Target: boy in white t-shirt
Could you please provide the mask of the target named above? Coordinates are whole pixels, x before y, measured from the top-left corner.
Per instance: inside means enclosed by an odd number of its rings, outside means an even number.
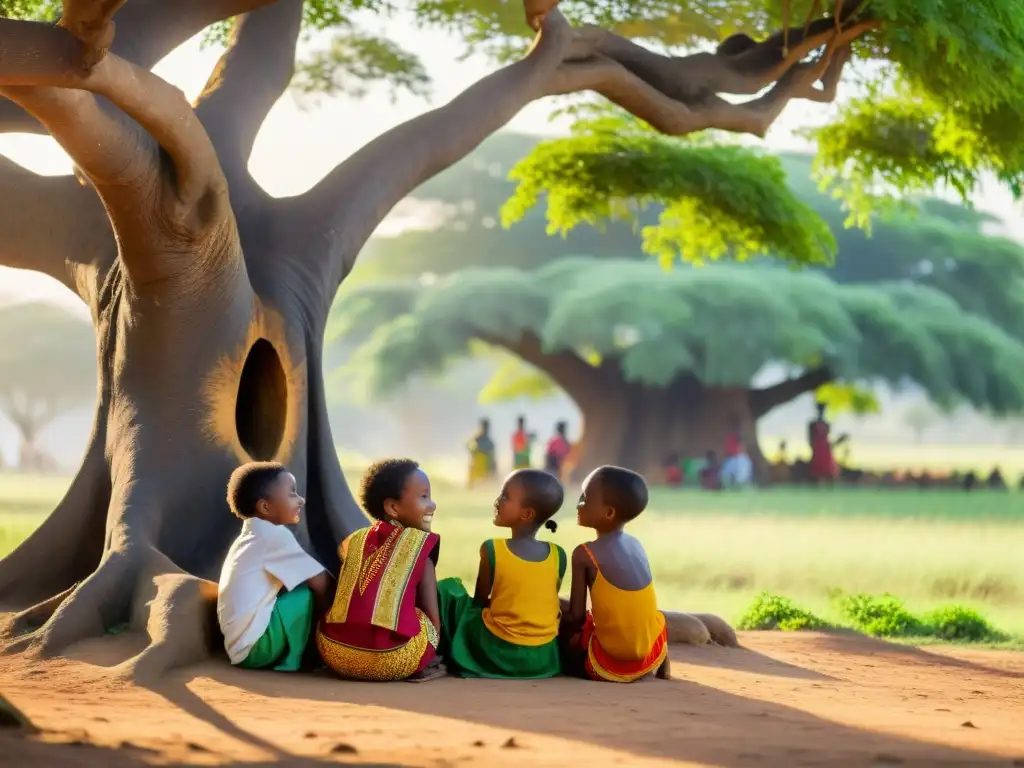
[[[218,617],[230,663],[245,668],[270,668],[281,671],[297,671],[300,667],[317,611],[331,600],[331,579],[321,565],[303,550],[286,526],[297,522],[305,500],[297,493],[295,477],[279,463],[255,462],[238,467],[230,478],[227,494],[231,512],[243,520],[242,531],[227,553],[219,582]]]

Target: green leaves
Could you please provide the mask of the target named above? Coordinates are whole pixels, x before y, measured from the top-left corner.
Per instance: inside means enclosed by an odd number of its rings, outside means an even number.
[[[357,98],[365,97],[371,83],[381,81],[389,85],[394,100],[402,90],[419,97],[429,96],[430,78],[419,58],[386,38],[369,34],[357,29],[346,29],[335,32],[327,49],[316,51],[298,63],[296,75],[291,86],[304,95],[330,96],[345,95]]]
[[[600,226],[608,219],[636,221],[639,213],[651,205],[665,206],[656,224],[642,229],[643,248],[667,266],[678,258],[695,263],[728,257],[740,261],[767,252],[793,264],[830,264],[835,254],[835,242],[830,230],[813,209],[790,192],[780,160],[740,147],[665,139],[631,118],[606,117],[578,122],[572,136],[542,142],[509,173],[519,186],[502,211],[503,225],[510,226],[546,197],[549,234],[565,234],[581,224]]]
[[[583,358],[614,363],[624,378],[658,388],[687,372],[708,385],[745,386],[768,364],[789,363],[801,369],[826,359],[843,384],[825,393],[856,411],[870,411],[874,402],[868,386],[883,382],[897,389],[912,380],[942,406],[965,401],[998,413],[1024,411],[1024,344],[982,317],[965,312],[952,298],[932,288],[905,281],[867,285],[841,285],[820,274],[765,266],[682,266],[668,272],[649,262],[587,259],[573,256],[531,272],[505,268],[464,270],[427,284],[410,281],[405,288],[407,310],[399,311],[393,301],[379,316],[369,317],[360,309],[375,290],[371,285],[348,296],[337,311],[372,321],[376,328],[356,357],[375,372],[373,385],[387,391],[419,371],[441,371],[450,359],[467,353],[474,339],[514,348],[525,332],[537,336],[547,352],[571,351]],[[525,394],[526,387],[509,374],[497,388]]]

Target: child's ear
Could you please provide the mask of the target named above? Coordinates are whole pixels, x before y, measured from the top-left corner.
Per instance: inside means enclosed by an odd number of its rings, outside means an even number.
[[[607,520],[611,521],[617,516],[617,512],[615,508],[610,506],[604,507],[604,515]]]
[[[397,502],[389,499],[384,501],[383,507],[386,515],[393,519],[397,519],[398,515]]]
[[[529,523],[533,522],[536,518],[536,511],[531,508],[522,508],[522,521]]]
[[[266,499],[261,499],[256,502],[255,508],[257,516],[264,518],[268,515],[269,511],[269,504]]]

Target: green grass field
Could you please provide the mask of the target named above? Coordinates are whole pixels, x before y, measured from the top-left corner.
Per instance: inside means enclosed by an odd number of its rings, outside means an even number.
[[[709,494],[653,489],[651,507],[630,529],[645,542],[656,576],[660,601],[665,608],[717,612],[735,621],[758,593],[765,590],[786,595],[825,618],[836,617],[829,596],[833,590],[876,593],[891,592],[905,599],[910,610],[923,611],[954,602],[978,609],[999,629],[1024,638],[1024,568],[1020,567],[1024,544],[1024,493],[844,490],[826,491],[780,489],[729,494]],[[439,505],[434,528],[444,538],[439,575],[474,579],[480,541],[498,533],[490,524],[493,491],[469,491],[435,479],[435,498]],[[0,475],[0,555],[10,550],[36,527],[59,499],[69,479]],[[576,527],[573,506],[576,491],[570,488],[565,507],[556,519],[562,526],[552,538],[568,550],[586,539],[586,532]],[[359,476],[355,467],[348,476]]]

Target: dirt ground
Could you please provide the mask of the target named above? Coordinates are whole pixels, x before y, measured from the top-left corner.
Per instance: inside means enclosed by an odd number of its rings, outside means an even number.
[[[531,682],[446,679],[419,685],[349,683],[322,676],[244,672],[216,660],[166,679],[150,690],[112,678],[106,668],[126,658],[136,641],[127,636],[88,642],[73,649],[72,659],[30,664],[18,656],[0,657],[0,690],[42,729],[34,736],[0,733],[0,765],[96,768],[160,765],[309,766],[341,763],[390,766],[521,765],[541,766],[778,765],[1024,765],[1024,654],[960,649],[920,650],[847,635],[749,633],[742,636],[743,649],[679,647],[672,652],[675,681],[616,686],[565,679]]]

